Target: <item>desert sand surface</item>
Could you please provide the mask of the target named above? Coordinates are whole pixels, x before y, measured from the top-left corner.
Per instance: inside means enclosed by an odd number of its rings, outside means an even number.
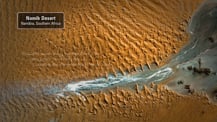
[[[216,105],[213,105],[204,94],[194,94],[190,96],[182,96],[167,89],[162,86],[158,86],[154,85],[153,88],[149,88],[146,86],[141,90],[137,89],[136,85],[134,90],[124,89],[119,88],[102,92],[96,93],[86,94],[79,96],[69,95],[69,97],[45,96],[39,96],[35,97],[26,95],[21,97],[16,96],[5,103],[1,106],[1,110],[5,110],[0,112],[3,116],[0,118],[4,121],[25,122],[23,121],[50,122],[117,122],[175,122],[215,122],[217,119],[217,109]]]
[[[94,1],[84,0],[80,1],[66,0],[61,1],[55,0],[15,0],[1,1],[1,40],[2,66],[1,80],[13,82],[33,80],[60,79],[64,81],[73,80],[77,80],[93,78],[107,75],[111,73],[114,74],[118,71],[125,72],[134,72],[136,68],[146,65],[156,64],[160,65],[165,64],[172,55],[179,51],[182,46],[188,42],[188,37],[185,31],[189,19],[193,12],[199,4],[201,0],[195,0],[191,2],[187,0],[171,1],[157,1],[153,0],[127,1]],[[17,12],[64,12],[65,18],[65,29],[17,29],[16,20],[17,22]]]
[[[202,0],[139,0],[135,1],[125,0],[119,0],[115,1],[107,0],[103,1],[97,0],[31,0],[0,0],[0,18],[1,22],[0,27],[0,88],[1,92],[0,97],[0,120],[11,122],[19,121],[54,122],[112,122],[131,121],[152,122],[217,122],[217,107],[215,101],[209,96],[216,97],[217,92],[213,92],[216,84],[212,83],[204,85],[207,80],[215,80],[214,70],[207,76],[196,75],[191,76],[192,70],[185,70],[195,61],[195,67],[199,57],[191,60],[193,62],[184,62],[182,57],[187,56],[186,60],[192,56],[191,53],[186,54],[180,50],[190,43],[190,36],[186,31],[193,14],[202,2]],[[17,29],[17,12],[64,12],[65,29]],[[199,71],[205,67],[213,67],[213,63],[203,60],[211,57],[202,56],[202,68],[199,66]],[[127,80],[130,83],[119,87],[116,82]],[[87,82],[88,92],[82,89],[68,88],[74,85],[87,89],[85,82]],[[141,84],[137,84],[131,81],[139,82],[145,79],[147,73],[148,78],[147,83]],[[191,31],[194,35],[201,35],[191,24]],[[209,92],[204,92],[199,89],[212,88]],[[158,84],[152,83],[153,80],[165,81]],[[177,69],[174,69],[176,63],[183,63]],[[200,84],[192,83],[195,79],[192,77],[196,77]],[[103,89],[94,90],[93,84]],[[171,61],[170,60],[180,52],[180,56]],[[163,68],[169,64],[174,67],[168,68]],[[199,46],[203,46],[201,41],[197,41]],[[106,78],[109,85],[103,84]],[[177,72],[168,79],[167,79],[173,72]],[[205,44],[204,48],[209,46],[212,44]],[[181,83],[180,77],[185,77]],[[216,55],[206,51],[207,55],[211,54]],[[176,85],[181,84],[182,89]],[[155,73],[158,77],[151,75]]]

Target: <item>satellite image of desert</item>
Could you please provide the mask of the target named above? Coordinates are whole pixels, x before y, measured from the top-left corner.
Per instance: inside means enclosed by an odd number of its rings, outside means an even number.
[[[0,118],[0,122],[217,122],[217,0],[0,0]]]

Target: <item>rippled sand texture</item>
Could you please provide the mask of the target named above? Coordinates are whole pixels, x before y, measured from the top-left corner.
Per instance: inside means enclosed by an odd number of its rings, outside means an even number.
[[[92,78],[101,76],[105,76],[110,73],[114,73],[117,71],[125,71],[132,72],[138,67],[145,65],[149,66],[154,63],[160,65],[165,64],[168,59],[174,54],[179,51],[182,46],[187,43],[188,38],[185,32],[186,26],[193,11],[199,4],[201,0],[196,0],[192,1],[186,0],[180,0],[176,1],[170,0],[166,0],[160,1],[156,0],[124,1],[99,1],[90,1],[84,0],[80,1],[64,0],[39,0],[35,1],[23,0],[0,1],[1,17],[1,50],[1,82],[9,81],[14,82],[31,80],[60,79],[64,81],[71,80]],[[36,29],[18,30],[16,23],[16,12],[21,12],[25,11],[32,12],[42,11],[47,12],[51,11],[64,12],[65,16],[65,29],[61,30]]]
[[[31,96],[20,97],[16,96],[2,106],[0,106],[1,110],[0,113],[3,115],[0,119],[10,122],[27,122],[31,121],[42,122],[133,122],[199,122],[216,122],[217,118],[217,108],[214,104],[209,103],[207,97],[203,95],[196,94],[189,96],[180,96],[175,93],[168,90],[161,86],[154,86],[152,90],[146,87],[142,90],[138,90],[138,89],[134,91],[126,89],[118,89],[100,93],[96,94],[91,94],[78,97],[79,96],[71,96],[66,98],[62,97],[50,96],[43,96],[35,98]]]
[[[150,87],[140,85],[135,86],[135,90],[126,85],[119,88],[109,88],[98,92],[90,93],[81,93],[77,96],[72,93],[67,91],[62,94],[57,94],[56,89],[64,89],[65,84],[73,80],[87,79],[92,82],[91,78],[103,76],[120,71],[132,72],[137,68],[146,65],[156,64],[162,66],[188,42],[188,37],[185,30],[189,20],[194,11],[200,4],[202,0],[143,0],[131,2],[127,0],[117,1],[112,1],[108,0],[104,2],[100,0],[87,1],[83,0],[78,1],[66,0],[0,0],[0,83],[0,121],[17,122],[27,122],[31,121],[42,122],[69,122],[105,122],[135,122],[139,121],[144,122],[217,122],[217,107],[208,98],[205,93],[191,92],[184,96],[171,91],[166,86],[156,85],[152,83]],[[52,11],[65,13],[65,29],[17,29],[16,20],[16,13],[25,11],[33,12],[47,12]],[[183,87],[192,88],[188,84],[186,87],[184,82]],[[171,71],[171,68],[165,68]]]

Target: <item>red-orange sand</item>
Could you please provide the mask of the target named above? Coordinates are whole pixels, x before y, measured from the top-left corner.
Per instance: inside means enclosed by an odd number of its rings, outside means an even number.
[[[151,89],[146,87],[142,90],[136,90],[134,91],[126,89],[122,89],[118,88],[116,89],[94,94],[87,94],[83,96],[77,97],[79,96],[59,97],[55,96],[51,97],[45,96],[39,97],[36,99],[31,96],[19,97],[17,96],[5,103],[3,108],[0,112],[1,115],[5,115],[1,118],[5,121],[12,122],[10,121],[19,122],[27,122],[31,121],[42,122],[54,121],[63,122],[216,122],[217,118],[217,106],[209,102],[208,98],[202,94],[195,94],[187,96],[182,96],[168,90],[162,86],[153,86],[158,88]]]
[[[104,1],[98,0],[83,0],[79,1],[73,0],[15,0],[9,0],[5,1],[1,0],[0,9],[1,28],[0,32],[1,48],[1,75],[0,80],[5,81],[24,81],[31,80],[60,79],[64,81],[94,78],[96,77],[105,76],[110,73],[116,73],[116,71],[127,71],[132,72],[136,68],[145,65],[149,66],[154,63],[160,66],[166,63],[169,58],[180,50],[180,48],[188,42],[188,37],[185,31],[189,20],[194,11],[202,1],[200,0],[191,1],[187,0],[165,0],[161,1],[155,0],[139,0],[135,1],[125,0],[117,0],[113,1],[109,0]],[[65,18],[65,29],[17,29],[17,12],[64,12]]]
[[[109,73],[115,73],[117,70],[133,72],[134,68],[155,63],[160,66],[166,63],[172,55],[178,52],[188,41],[188,36],[185,30],[189,20],[194,11],[200,4],[202,0],[140,0],[136,1],[124,0],[107,1],[95,0],[23,0],[0,0],[0,68],[0,84],[1,88],[16,84],[23,86],[27,84],[34,86],[34,84],[53,84],[55,80],[65,82],[72,80],[87,79],[101,76],[105,76]],[[217,107],[207,99],[206,95],[194,93],[188,96],[181,96],[171,91],[166,89],[162,86],[158,86],[157,90],[145,88],[145,90],[137,91],[132,91],[128,89],[113,89],[99,93],[91,94],[86,94],[82,97],[73,96],[73,95],[67,97],[47,96],[34,97],[30,95],[24,96],[15,96],[7,101],[1,102],[0,109],[0,120],[21,122],[28,121],[36,121],[41,122],[45,121],[76,122],[128,122],[135,122],[139,121],[144,122],[217,122]],[[17,12],[27,12],[64,12],[65,16],[65,29],[17,29],[16,18]]]

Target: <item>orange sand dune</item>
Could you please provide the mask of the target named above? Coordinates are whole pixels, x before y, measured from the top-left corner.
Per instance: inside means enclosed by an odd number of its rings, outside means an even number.
[[[4,121],[25,122],[29,121],[44,122],[50,121],[67,122],[133,122],[199,122],[216,122],[217,118],[217,109],[216,105],[211,104],[207,98],[207,97],[202,94],[195,94],[188,96],[180,96],[175,93],[168,90],[161,86],[156,86],[156,90],[145,87],[143,90],[138,90],[134,91],[127,89],[121,89],[111,90],[104,92],[94,94],[88,94],[83,96],[77,97],[79,96],[59,97],[54,96],[49,97],[45,96],[36,99],[32,96],[19,97],[15,97],[8,102],[4,104],[3,111],[0,111],[0,115],[3,114],[4,116],[0,120],[3,119]]]
[[[155,0],[123,1],[120,0],[116,1],[84,0],[80,1],[64,0],[40,0],[34,1],[24,0],[8,1],[1,1],[0,11],[1,9],[1,34],[0,38],[1,42],[1,70],[0,80],[5,81],[17,81],[55,79],[60,79],[64,81],[71,80],[92,78],[101,76],[105,76],[109,73],[114,73],[118,70],[123,72],[126,71],[132,72],[137,67],[145,65],[149,66],[154,63],[158,65],[163,65],[172,55],[179,51],[182,46],[187,43],[188,37],[185,31],[187,23],[192,13],[202,0],[196,0],[192,1],[186,0],[171,1],[166,0],[162,1]],[[64,12],[65,16],[65,29],[17,29],[16,20],[16,16],[17,12]]]
[[[82,121],[87,122],[100,122],[104,121],[123,122],[131,121],[152,122],[213,122],[217,121],[217,106],[211,103],[204,94],[194,93],[187,96],[182,96],[167,89],[162,86],[154,86],[150,88],[145,87],[143,90],[115,89],[110,89],[97,93],[88,94],[84,93],[82,97],[69,94],[67,98],[56,95],[33,94],[35,91],[28,91],[24,94],[13,95],[16,90],[14,86],[21,86],[21,88],[30,88],[24,85],[29,83],[29,86],[39,90],[45,85],[50,84],[51,86],[57,82],[66,82],[70,80],[76,80],[93,78],[107,75],[109,73],[114,73],[118,70],[132,72],[138,67],[145,65],[151,66],[154,63],[161,67],[188,42],[188,36],[185,31],[186,27],[191,16],[202,0],[140,0],[136,1],[124,0],[107,1],[95,0],[22,0],[0,0],[0,21],[0,86],[3,98],[0,101],[0,121],[14,121],[18,122],[33,121],[45,121],[78,122]],[[65,16],[65,29],[17,29],[16,18],[18,12],[26,12],[64,12]],[[4,88],[13,90],[3,91]]]

